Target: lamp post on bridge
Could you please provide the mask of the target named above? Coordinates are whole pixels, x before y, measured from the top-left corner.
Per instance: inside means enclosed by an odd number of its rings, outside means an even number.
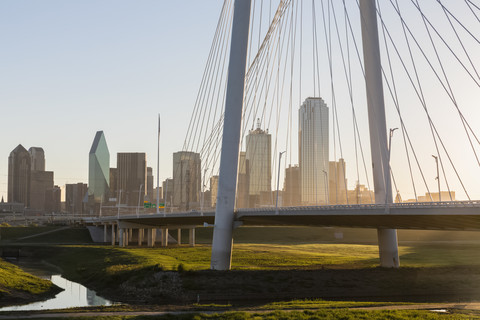
[[[276,197],[275,212],[277,215],[279,214],[278,209],[278,205],[279,189],[279,185],[280,169],[281,159],[283,154],[287,152],[285,151],[279,153],[278,169],[277,180],[277,184]]]
[[[391,195],[391,168],[390,164],[391,156],[391,141],[395,130],[399,129],[397,128],[390,128],[389,133],[388,153],[388,176],[386,177],[387,181],[386,195],[385,200],[385,205],[388,206],[389,202],[388,204],[389,195]]]
[[[440,185],[439,174],[439,170],[438,157],[434,155],[431,156],[435,159],[436,165],[437,175],[435,179],[438,181],[438,190],[439,202],[441,202],[441,196]]]
[[[143,184],[141,184],[139,188],[138,203],[136,212],[137,218],[139,215],[140,202],[141,196],[141,190],[143,186]]]

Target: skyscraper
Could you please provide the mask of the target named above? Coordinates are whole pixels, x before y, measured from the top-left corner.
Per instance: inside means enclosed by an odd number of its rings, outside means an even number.
[[[30,147],[28,151],[30,155],[31,159],[30,193],[30,203],[29,207],[34,210],[44,212],[48,209],[46,207],[47,199],[47,192],[53,189],[54,185],[54,173],[51,171],[45,171],[45,154],[43,148],[39,147]]]
[[[210,203],[211,207],[216,207],[217,198],[218,192],[218,188],[219,176],[217,175],[210,177],[210,196],[211,198]]]
[[[122,204],[126,204],[129,206],[134,206],[143,205],[144,197],[146,193],[146,177],[147,173],[146,158],[146,153],[117,153],[117,190],[119,199],[118,202]]]
[[[249,208],[249,162],[246,158],[246,152],[241,151],[239,156],[238,173],[237,181],[236,204],[236,208]]]
[[[100,205],[103,202],[107,201],[106,197],[109,191],[110,169],[110,156],[109,152],[103,131],[97,131],[89,153],[89,169],[88,192],[90,205],[90,209],[93,209],[95,214],[99,211]]]
[[[271,192],[271,136],[268,132],[261,129],[260,125],[259,121],[255,130],[250,130],[246,138],[246,159],[249,163],[249,196],[258,196],[263,192]],[[264,204],[258,202],[255,204]],[[254,205],[252,202],[250,205]]]
[[[154,183],[153,170],[151,167],[147,167],[147,200],[153,203],[156,198],[156,191],[154,194]]]
[[[45,171],[45,156],[43,148],[39,147],[30,147],[28,151],[30,153],[31,157],[31,170],[34,171]]]
[[[300,169],[298,165],[293,166],[289,165],[289,166],[285,171],[285,177],[283,197],[283,206],[297,206],[301,204],[300,181]]]
[[[328,120],[328,108],[322,98],[310,98],[306,99],[299,109],[299,157],[301,192],[301,201],[303,205],[319,205],[328,203],[328,176],[329,164],[328,159],[329,155]]]
[[[79,183],[73,184],[65,184],[65,210],[69,213],[73,215],[86,215],[86,207],[88,196],[88,189],[87,184]]]
[[[29,152],[20,144],[9,154],[8,165],[8,202],[17,203],[23,203],[25,207],[30,207],[30,189],[31,167],[31,157]]]
[[[173,188],[173,206],[188,210],[192,208],[200,206],[201,178],[201,164],[200,155],[201,154],[187,151],[173,153],[173,181],[174,179]]]
[[[345,173],[346,171],[346,165],[344,159],[340,158],[338,162],[334,161],[329,161],[329,204],[347,204],[347,182]]]
[[[35,171],[31,170],[30,187],[30,208],[37,211],[44,212],[46,211],[47,195],[48,191],[53,189],[54,185],[54,173],[51,171]]]

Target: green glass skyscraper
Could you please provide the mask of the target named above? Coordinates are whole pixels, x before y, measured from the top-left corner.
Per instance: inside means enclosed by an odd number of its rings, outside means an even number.
[[[97,131],[89,155],[89,172],[88,189],[89,201],[93,206],[95,213],[97,213],[101,203],[106,201],[106,195],[108,194],[109,186],[110,156],[109,152],[103,131]]]

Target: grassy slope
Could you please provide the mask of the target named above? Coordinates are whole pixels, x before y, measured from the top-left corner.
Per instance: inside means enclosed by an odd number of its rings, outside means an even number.
[[[28,302],[34,300],[38,300],[58,292],[58,290],[50,281],[39,278],[25,272],[16,266],[12,264],[0,259],[0,305],[4,305],[8,303],[17,303]]]

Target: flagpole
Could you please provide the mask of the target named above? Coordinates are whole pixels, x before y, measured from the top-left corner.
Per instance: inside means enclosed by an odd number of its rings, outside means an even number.
[[[160,194],[159,183],[160,183],[159,178],[159,158],[160,140],[160,114],[158,114],[158,134],[157,153],[157,188],[156,207],[156,213],[159,213],[159,198]]]

